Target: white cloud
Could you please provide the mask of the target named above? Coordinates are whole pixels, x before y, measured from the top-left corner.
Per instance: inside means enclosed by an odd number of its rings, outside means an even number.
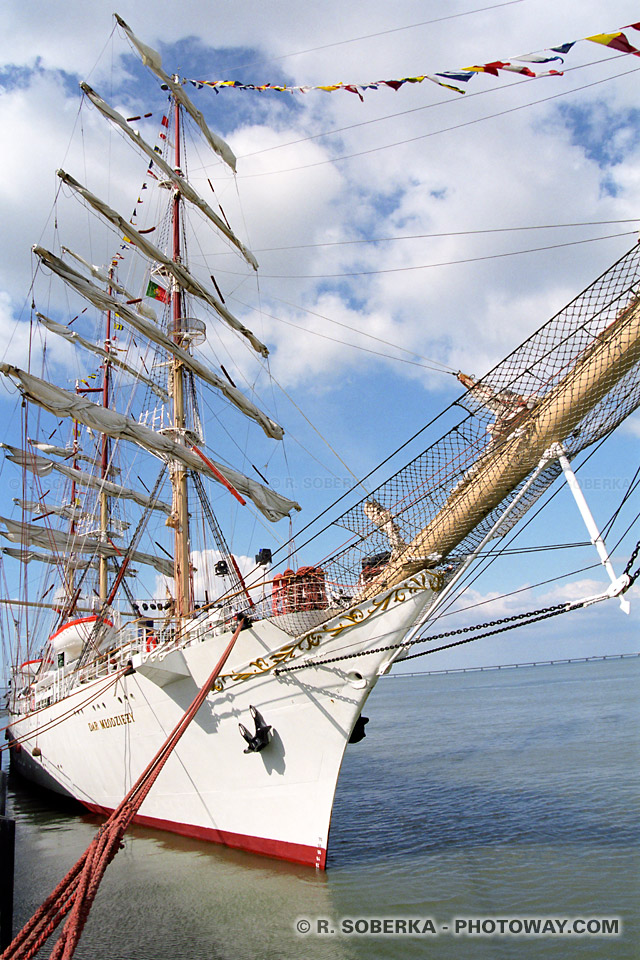
[[[336,239],[445,231],[613,217],[632,207],[640,186],[622,165],[604,171],[573,142],[554,105],[536,107],[495,120],[340,163],[313,166],[325,160],[417,136],[515,104],[526,95],[534,99],[570,87],[573,77],[523,85],[498,97],[493,79],[478,77],[473,90],[495,91],[472,101],[417,87],[368,94],[364,107],[352,95],[319,93],[297,98],[295,112],[284,112],[276,99],[255,99],[255,110],[267,108],[268,124],[244,124],[232,134],[233,147],[242,158],[238,181],[242,202],[239,206],[234,182],[223,175],[216,192],[235,226],[255,247],[290,246],[290,251],[261,254],[263,303],[273,294],[318,309],[328,287],[337,287],[349,315],[368,328],[374,318],[376,334],[429,357],[434,350],[451,364],[482,372],[558,307],[626,241],[581,248],[579,266],[574,249],[456,267],[405,270],[425,264],[464,259],[571,239],[566,231],[450,238],[379,245],[316,248],[305,245]],[[520,8],[398,32],[281,61],[297,80],[321,81],[348,74],[354,79],[425,71],[428,61],[440,68],[500,55],[500,51],[549,45],[549,30],[574,37],[602,28],[597,4],[571,5],[548,18]],[[13,279],[9,292],[14,299],[27,278],[27,245],[40,235],[42,210],[50,206],[55,187],[49,158],[62,157],[78,104],[69,84],[53,72],[38,72],[26,86],[3,94],[0,121],[13,130],[8,161],[14,177],[5,181],[5,209],[17,227],[2,252]],[[390,30],[385,5],[370,5],[365,28],[359,11],[342,11],[339,21],[331,19],[332,1],[319,17],[313,8],[303,11],[282,3],[266,17],[260,4],[247,4],[241,21],[233,4],[221,4],[216,13],[216,38],[228,45],[256,46],[275,56],[336,41],[335,22],[340,22],[340,38]],[[97,4],[89,18],[85,6],[72,2],[42,31],[36,2],[9,25],[4,61],[84,73],[98,54],[99,20],[108,21],[106,5]],[[300,338],[265,323],[275,336],[280,368],[291,371],[290,386],[303,374],[331,379],[356,362],[373,362],[352,352],[307,339],[305,364],[300,363]],[[115,174],[115,199],[125,211],[132,195],[125,190],[124,163],[119,138],[111,138],[109,152],[71,155],[64,164],[96,190]],[[343,131],[339,137],[305,142],[280,150],[262,152],[281,141],[426,104],[444,98],[446,106]],[[163,42],[190,35],[210,44],[212,13],[194,1],[182,6],[180,21]],[[148,43],[159,43],[162,2],[151,13],[126,3],[122,14]],[[224,289],[246,291],[245,270],[229,257],[215,260]],[[270,276],[337,274],[392,269],[400,272],[331,280],[271,280]],[[224,98],[225,113],[249,94],[229,92],[216,97],[204,90],[197,102],[209,111]],[[626,101],[618,83],[584,94],[588,104],[605,97],[619,106]],[[394,10],[395,24],[416,23],[415,5],[401,2]],[[86,223],[84,215],[66,213],[63,225],[71,232],[70,246]],[[91,151],[91,132],[103,121],[83,111],[84,149]],[[630,4],[620,2],[607,11],[607,18],[628,20]],[[604,175],[614,178],[620,196],[601,195]],[[622,149],[634,152],[627,127],[615,132]],[[417,20],[439,18],[441,10],[425,6]],[[607,56],[595,43],[576,57]],[[276,69],[276,63],[243,67],[241,72]],[[103,262],[112,250],[106,243],[94,256]],[[290,174],[262,176],[269,171],[294,168]],[[116,40],[116,53],[127,52],[127,45]],[[606,126],[603,106],[594,116]]]
[[[347,449],[380,459],[399,442],[397,419],[380,417],[371,425],[370,392],[387,398],[387,374],[401,387],[413,429],[425,420],[426,399],[435,407],[453,379],[344,346],[343,340],[391,355],[396,351],[363,336],[367,334],[480,375],[567,302],[634,241],[631,237],[525,255],[421,269],[422,265],[479,258],[599,235],[584,228],[481,234],[472,231],[629,217],[640,201],[639,148],[635,132],[636,75],[467,126],[462,125],[635,67],[637,58],[615,59],[603,46],[579,45],[566,63],[603,59],[605,65],[507,88],[490,77],[477,77],[464,98],[428,85],[367,93],[364,105],[352,94],[315,92],[296,97],[202,90],[192,94],[215,128],[222,125],[240,159],[237,182],[218,164],[203,177],[199,168],[205,149],[189,155],[197,183],[210,201],[209,175],[234,230],[259,251],[260,281],[226,247],[212,246],[199,226],[191,263],[206,281],[211,269],[235,312],[271,344],[273,374],[316,419],[329,421],[327,435],[348,428]],[[111,4],[68,2],[51,17],[51,5],[34,0],[25,6],[9,5],[0,51],[10,81],[0,97],[0,124],[12,133],[4,141],[5,175],[0,190],[6,226],[0,237],[0,348],[15,362],[24,364],[32,272],[31,243],[66,244],[97,264],[107,263],[120,241],[66,196],[52,207],[58,185],[53,170],[61,165],[128,217],[147,164],[135,159],[91,107],[78,114],[77,79],[84,75],[128,114],[141,112],[154,83],[146,87],[120,36],[94,69],[111,27]],[[431,72],[536,49],[631,22],[638,14],[630,0],[576,2],[524,4],[399,32],[396,27],[444,16],[442,4],[401,2],[360,5],[243,2],[204,3],[200,0],[182,3],[177,22],[174,2],[160,0],[147,9],[128,0],[119,9],[139,36],[152,45],[182,43],[165,51],[165,66],[188,75],[196,53],[214,78],[221,62],[227,75],[257,81],[290,77],[294,82],[361,81]],[[242,348],[234,365],[224,351],[239,341],[213,320],[207,352],[288,426],[281,397],[277,406],[255,357]],[[42,276],[37,286],[37,307],[58,317],[78,313],[78,301]],[[335,245],[347,240],[442,233],[459,235],[390,242]],[[52,359],[76,374],[82,359],[49,342]],[[160,221],[150,185],[140,217],[148,227]],[[382,36],[288,57],[289,53],[378,32]],[[346,398],[346,412],[336,417],[330,402],[339,388]],[[574,103],[591,117],[588,137],[576,112],[559,109]],[[319,338],[270,318],[271,314],[334,339]],[[262,468],[272,455],[261,447],[248,461]],[[129,257],[121,276],[138,293],[143,275],[127,276]],[[157,129],[157,99],[155,116],[143,127],[152,140]],[[345,331],[300,307],[356,328]],[[451,3],[445,13],[464,13],[461,3]],[[495,611],[512,609],[510,602],[495,600]],[[335,136],[304,139],[340,127]],[[19,316],[22,324],[13,335],[8,326]],[[613,225],[599,233],[615,233],[628,228]],[[205,271],[202,254],[216,253]],[[611,130],[608,151],[597,150]],[[238,456],[230,440],[226,454]],[[374,387],[361,390],[365,376]]]
[[[194,550],[192,554],[192,572],[193,592],[196,602],[202,603],[208,598],[209,603],[214,603],[222,597],[232,593],[236,599],[235,606],[242,610],[246,605],[246,595],[243,591],[236,595],[232,585],[236,578],[231,568],[230,574],[221,576],[215,573],[215,566],[221,559],[225,559],[229,570],[228,558],[217,549],[205,548],[201,550]],[[253,602],[257,603],[263,598],[264,590],[263,582],[269,579],[268,570],[264,567],[257,567],[254,556],[236,555],[235,560]],[[165,597],[167,589],[172,593],[173,581],[159,575],[156,580],[154,597]]]

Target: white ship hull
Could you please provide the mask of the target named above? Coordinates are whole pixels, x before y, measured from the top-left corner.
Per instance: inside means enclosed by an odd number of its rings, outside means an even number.
[[[398,651],[365,654],[367,650],[399,643],[434,596],[427,574],[337,616],[298,642],[266,619],[241,632],[219,681],[220,690],[211,693],[174,751],[136,817],[138,823],[324,869],[334,794],[344,752],[367,697]],[[31,780],[80,800],[90,811],[104,813],[114,809],[163,743],[217,663],[230,638],[228,631],[163,655],[162,649],[133,658],[135,672],[114,682],[113,673],[83,684],[53,705],[24,716],[13,716],[11,728],[13,764]],[[254,705],[274,729],[273,739],[263,751],[247,754],[238,723],[254,730],[249,706]],[[274,675],[273,664],[291,665],[310,656],[320,659],[357,652],[361,655],[335,663]]]

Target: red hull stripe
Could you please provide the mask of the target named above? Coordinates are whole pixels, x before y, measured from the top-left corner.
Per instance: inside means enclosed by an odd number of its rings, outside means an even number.
[[[258,854],[297,863],[316,866],[322,870],[326,866],[326,849],[321,849],[307,845],[240,834],[208,827],[170,821],[138,814],[134,819],[134,823],[179,834],[185,836],[216,843]],[[82,801],[84,806],[93,813],[108,815],[112,813],[112,809]]]

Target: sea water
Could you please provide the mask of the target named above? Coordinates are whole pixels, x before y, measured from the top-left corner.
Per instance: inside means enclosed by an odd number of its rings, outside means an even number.
[[[638,794],[640,660],[620,660],[381,680],[364,709],[370,719],[365,740],[348,748],[336,795],[326,874],[134,826],[128,831],[125,846],[108,869],[76,955],[79,960],[261,960],[363,958],[501,958],[636,959],[640,951],[636,906],[640,889]],[[91,841],[100,820],[55,803],[14,778],[8,811],[16,820],[15,926],[21,926]],[[519,925],[527,919],[584,921],[619,918],[619,934],[523,934]]]

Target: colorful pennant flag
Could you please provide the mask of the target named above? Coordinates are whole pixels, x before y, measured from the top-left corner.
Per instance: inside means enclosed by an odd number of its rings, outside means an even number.
[[[617,32],[609,34],[599,34],[585,38],[585,39],[602,44],[620,52],[640,56],[640,50],[632,46],[622,32]]]
[[[576,40],[552,47],[544,51],[522,55],[505,61],[498,60],[453,71],[448,71],[390,80],[379,80],[365,84],[345,83],[341,82],[329,84],[293,86],[269,83],[257,85],[230,80],[205,81],[201,80],[184,80],[198,89],[209,87],[217,93],[223,88],[230,88],[263,92],[267,91],[303,93],[313,90],[322,90],[328,92],[343,90],[354,93],[362,100],[364,91],[388,87],[397,91],[406,83],[421,83],[428,80],[462,95],[467,91],[447,81],[467,83],[473,76],[482,73],[498,77],[501,71],[513,72],[528,78],[562,75],[561,71],[553,68],[536,72],[522,64],[537,64],[564,63],[564,57],[578,41]],[[602,44],[618,52],[640,56],[640,50],[631,44],[623,32],[615,31],[611,33],[598,34],[581,39]],[[640,23],[633,23],[622,29],[640,29]]]

